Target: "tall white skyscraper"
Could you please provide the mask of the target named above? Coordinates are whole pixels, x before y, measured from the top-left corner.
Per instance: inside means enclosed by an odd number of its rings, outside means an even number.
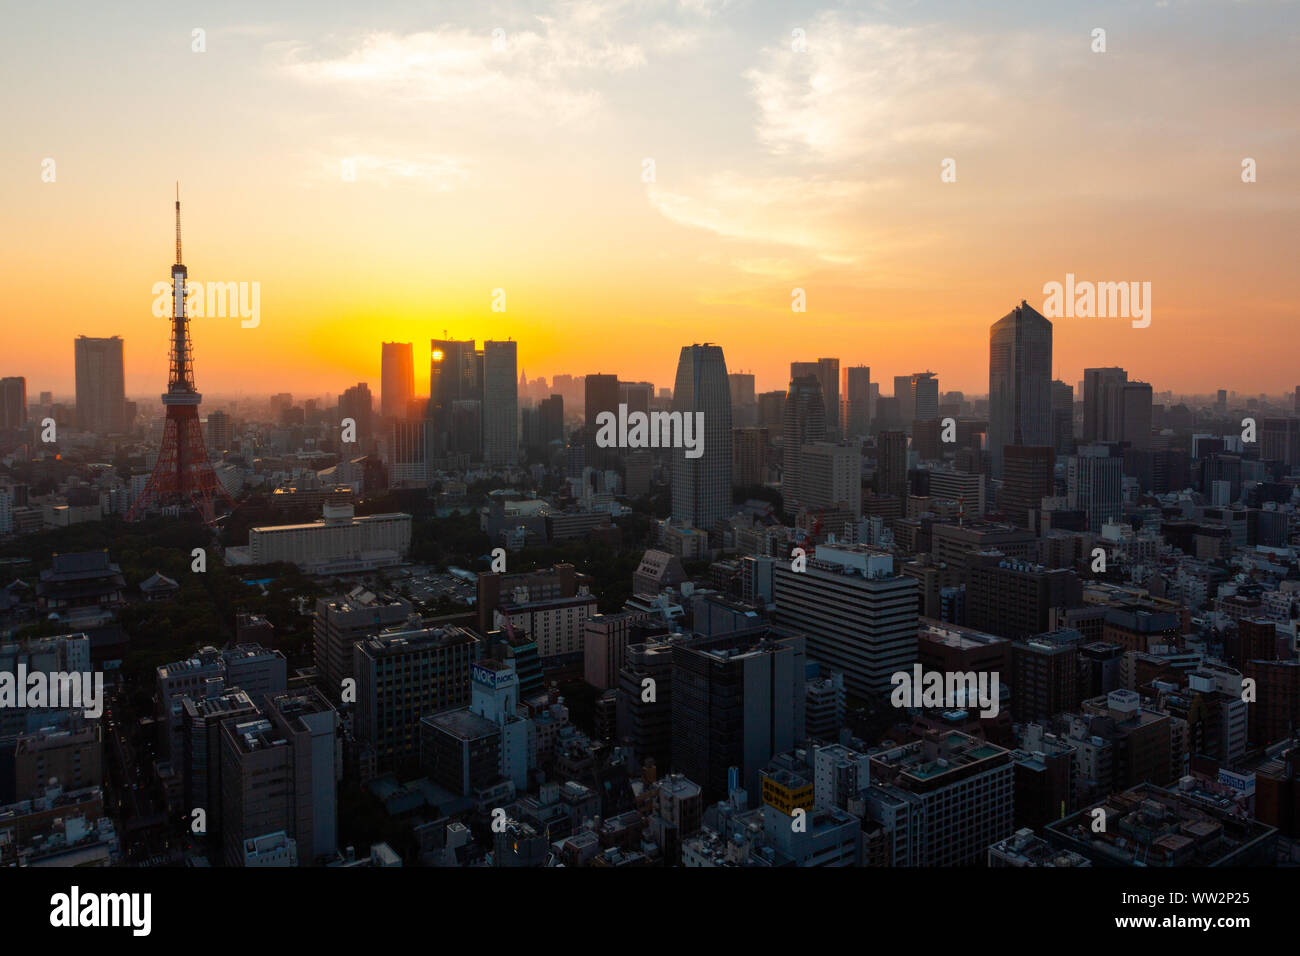
[[[487,464],[500,466],[516,464],[518,459],[518,389],[517,344],[513,341],[485,341],[483,353],[483,447],[484,459]]]
[[[682,347],[673,393],[673,411],[691,417],[694,428],[694,413],[703,412],[702,454],[694,458],[687,457],[685,448],[673,449],[672,518],[706,531],[719,520],[732,513],[732,413],[729,379],[721,346],[706,343]]]

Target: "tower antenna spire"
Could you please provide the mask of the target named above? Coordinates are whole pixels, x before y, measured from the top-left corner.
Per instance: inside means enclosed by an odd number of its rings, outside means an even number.
[[[134,521],[161,507],[189,503],[208,526],[216,523],[218,504],[233,512],[234,500],[215,472],[208,453],[198,412],[202,397],[195,387],[192,351],[186,306],[187,272],[182,256],[179,183],[176,187],[176,262],[171,271],[173,294],[167,391],[160,397],[166,412],[163,434],[151,476],[126,515],[126,521]]]
[[[182,264],[181,216],[180,213],[179,190],[179,184],[177,180],[176,187],[176,200],[175,204],[176,222],[176,264]]]

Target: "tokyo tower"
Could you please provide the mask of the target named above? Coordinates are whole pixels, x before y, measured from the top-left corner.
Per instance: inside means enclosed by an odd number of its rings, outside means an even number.
[[[198,412],[201,396],[195,389],[189,323],[185,310],[187,270],[182,261],[180,203],[177,189],[176,211],[176,261],[172,268],[173,314],[171,322],[170,367],[167,392],[160,397],[166,409],[165,426],[158,458],[148,483],[128,513],[127,521],[139,520],[148,509],[188,501],[208,525],[215,521],[217,499],[233,509],[234,501],[217,476],[207,455]]]

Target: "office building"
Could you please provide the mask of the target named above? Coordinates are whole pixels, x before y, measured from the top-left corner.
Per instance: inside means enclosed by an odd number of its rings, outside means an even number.
[[[672,742],[672,645],[661,640],[650,638],[642,641],[630,641],[625,650],[625,663],[619,673],[616,707],[616,737],[620,745],[628,749],[638,766],[651,759],[658,768],[668,768],[671,764]]]
[[[846,438],[861,438],[869,433],[871,421],[871,397],[872,387],[869,366],[850,366],[842,369],[842,377],[840,394],[842,407],[841,415],[842,435]]]
[[[741,785],[751,794],[759,794],[759,773],[774,755],[792,749],[805,735],[804,708],[805,650],[802,635],[758,628],[712,638],[697,637],[672,644],[672,755],[675,769],[700,785],[709,801],[725,798],[729,794],[728,770],[739,767]]]
[[[584,405],[587,460],[592,466],[603,468],[612,467],[619,457],[619,448],[599,448],[596,444],[596,437],[599,430],[598,419],[601,414],[607,412],[617,416],[621,393],[618,376],[610,374],[586,374],[584,385]]]
[[[802,445],[797,451],[799,460],[800,506],[809,511],[825,512],[835,510],[846,511],[858,519],[862,512],[861,475],[861,455],[857,447],[820,442]]]
[[[929,422],[939,419],[939,391],[938,380],[933,372],[914,372],[910,379],[911,405],[913,413],[913,421]]]
[[[327,501],[323,508],[323,518],[313,523],[256,527],[249,530],[249,544],[246,549],[232,548],[227,550],[227,563],[268,564],[278,562],[290,562],[309,573],[345,573],[369,570],[399,564],[409,549],[411,538],[411,515],[395,513],[356,517],[352,503],[332,503]]]
[[[672,449],[672,517],[675,522],[706,531],[732,513],[732,418],[729,383],[722,347],[706,343],[682,347],[673,392],[673,412],[691,417],[693,429],[702,416],[702,434],[695,434],[695,441],[703,444],[689,455],[685,447]]]
[[[631,625],[647,616],[644,612],[630,610],[611,614],[593,614],[584,623],[584,680],[599,691],[617,687],[619,673],[624,666]]]
[[[1053,497],[1055,492],[1054,476],[1056,451],[1052,446],[1029,446],[1009,445],[1004,448],[1004,472],[998,510],[1011,522],[1021,527],[1038,528],[1037,516],[1042,506],[1042,499]]]
[[[75,340],[76,417],[78,429],[103,435],[123,432],[125,423],[124,364],[124,346],[121,337],[95,338],[82,335]]]
[[[792,378],[784,406],[784,420],[782,430],[783,457],[782,488],[785,509],[792,514],[799,507],[801,494],[799,470],[801,460],[800,451],[802,446],[827,440],[826,416],[821,386],[816,376],[809,374]]]
[[[733,428],[733,463],[732,476],[733,486],[737,488],[747,488],[766,483],[767,477],[770,441],[768,428],[760,427]]]
[[[1022,300],[1021,304],[990,328],[989,395],[989,446],[993,477],[1002,478],[1004,448],[1008,445],[1046,446],[1052,444],[1052,418],[1051,411],[1052,323]]]
[[[338,700],[344,679],[355,678],[353,664],[353,645],[359,640],[376,635],[382,630],[406,621],[415,611],[414,606],[400,595],[372,592],[358,585],[345,595],[317,599],[314,616],[314,658],[321,687],[331,699]]]
[[[878,433],[876,444],[876,458],[875,489],[878,494],[896,497],[901,501],[906,497],[908,489],[908,437],[905,431],[897,430],[889,430]]]
[[[890,423],[908,428],[915,419],[915,407],[910,375],[893,376],[894,387],[892,399],[896,403],[897,421]]]
[[[22,377],[0,377],[0,430],[16,430],[25,427],[27,422],[26,399],[26,380]]]
[[[357,681],[355,731],[358,742],[372,749],[380,773],[413,767],[418,754],[418,727],[421,717],[445,710],[465,707],[470,701],[471,667],[480,654],[479,639],[467,629],[451,625],[434,627],[400,625],[354,644],[354,670]]]
[[[1084,513],[1088,530],[1099,534],[1103,524],[1122,518],[1123,482],[1123,458],[1115,453],[1115,447],[1110,445],[1093,444],[1081,446],[1067,459],[1068,507]]]
[[[479,447],[481,440],[481,416],[475,422],[475,410],[481,402],[482,388],[479,359],[474,340],[431,340],[430,395],[425,417],[431,424],[427,442],[427,451],[431,461],[452,454],[472,454]]]
[[[489,341],[484,342],[483,357],[483,388],[482,411],[484,460],[487,465],[499,467],[515,465],[518,460],[518,417],[517,344],[513,341]]]
[[[384,342],[381,346],[381,414],[386,418],[406,418],[414,397],[414,352],[412,343]]]
[[[888,834],[886,856],[892,866],[952,867],[983,864],[988,847],[1011,835],[1013,827],[1013,763],[1010,751],[956,731],[928,734],[925,738],[871,755],[870,770],[872,786],[866,795],[867,817],[885,828]]]
[[[791,362],[791,379],[807,376],[813,376],[818,382],[822,398],[826,435],[834,440],[840,437],[840,378],[839,359],[823,358],[813,362]]]
[[[893,673],[910,668],[917,658],[918,585],[913,578],[893,572],[893,556],[862,546],[819,545],[808,559],[806,570],[795,572],[786,560],[773,564],[773,623],[806,636],[808,658],[842,672],[847,691],[860,697],[889,692]]]
[[[1149,383],[1135,382],[1126,382],[1120,388],[1120,432],[1115,440],[1129,443],[1130,447],[1138,451],[1148,451],[1151,447],[1152,415],[1152,387]]]
[[[1123,389],[1128,382],[1128,373],[1122,368],[1114,367],[1084,369],[1083,418],[1083,430],[1081,438],[1084,443],[1092,443],[1121,440],[1124,427]]]
[[[1047,568],[1019,559],[1005,557],[999,552],[978,552],[971,555],[966,574],[966,622],[973,628],[1007,638],[1019,640],[1048,631],[1051,626],[1053,610],[1077,607],[1083,603],[1081,583],[1073,570]]]
[[[338,716],[332,706],[316,691],[279,695],[268,701],[263,715],[221,723],[221,830],[227,866],[242,866],[256,839],[282,831],[295,841],[299,865],[309,865],[333,857],[337,852],[337,783],[340,778]]]

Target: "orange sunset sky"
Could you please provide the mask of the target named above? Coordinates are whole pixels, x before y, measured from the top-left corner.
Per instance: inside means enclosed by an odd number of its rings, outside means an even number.
[[[720,342],[731,371],[755,371],[759,390],[785,387],[790,360],[830,356],[870,367],[888,395],[894,375],[934,369],[944,390],[987,391],[988,326],[1024,298],[1041,311],[1046,281],[1150,281],[1152,325],[1135,330],[1126,319],[1057,319],[1054,365],[1073,384],[1086,366],[1122,365],[1160,391],[1289,392],[1298,382],[1300,126],[1296,4],[1269,2],[1006,3],[846,4],[585,0],[570,3],[148,4],[80,10],[59,3],[8,8],[0,35],[0,193],[4,338],[0,375],[26,375],[29,394],[72,391],[74,336],[124,336],[128,394],[158,394],[166,383],[166,321],[151,315],[152,284],[166,278],[173,252],[172,191],[179,178],[190,279],[261,283],[260,326],[244,330],[236,317],[194,321],[197,387],[207,394],[330,393],[364,380],[378,393],[381,341],[415,341],[418,389],[427,388],[429,338],[515,338],[527,376],[606,371],[669,386],[682,344]],[[793,288],[806,290],[807,313],[790,311]],[[1257,183],[1241,182],[1245,157],[1256,160]],[[490,311],[494,288],[506,290],[506,312]],[[956,182],[940,181],[943,159],[955,159]],[[1106,53],[1092,52],[1094,28],[1106,29]],[[42,181],[43,160],[54,159],[55,181]]]

